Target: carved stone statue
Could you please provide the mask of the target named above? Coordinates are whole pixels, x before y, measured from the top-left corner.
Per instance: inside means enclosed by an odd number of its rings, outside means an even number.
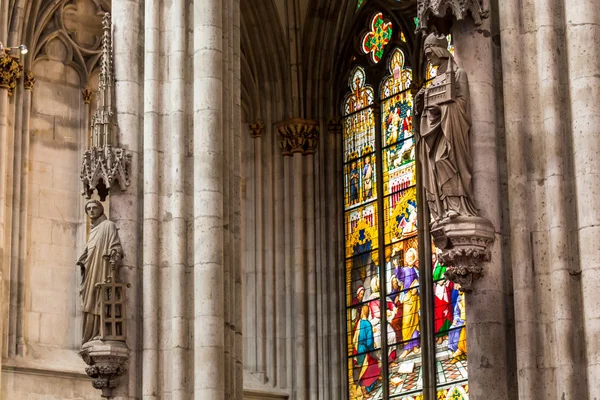
[[[464,70],[458,67],[448,48],[447,37],[431,34],[425,39],[424,50],[427,58],[437,69],[437,74],[430,86],[419,91],[415,100],[416,109],[420,116],[420,131],[417,146],[422,169],[422,180],[428,205],[435,221],[462,216],[476,216],[477,212],[473,204],[471,191],[472,161],[469,138],[471,124],[469,106],[469,92],[467,76]]]
[[[111,271],[117,268],[123,255],[123,251],[117,229],[114,223],[108,219],[104,213],[104,206],[97,200],[90,200],[85,205],[85,211],[91,221],[91,227],[87,244],[83,253],[75,263],[80,266],[82,279],[80,289],[80,293],[83,309],[83,320],[82,343],[88,342],[100,336],[101,291],[96,285],[104,282],[111,275]]]

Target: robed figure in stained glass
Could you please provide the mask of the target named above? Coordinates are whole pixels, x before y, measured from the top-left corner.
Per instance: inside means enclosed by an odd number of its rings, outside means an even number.
[[[425,39],[424,50],[428,61],[437,68],[437,75],[431,85],[417,94],[415,102],[417,112],[421,113],[420,126],[420,136],[418,140],[418,150],[423,172],[422,181],[429,207],[435,219],[450,218],[460,215],[465,216],[473,216],[477,214],[472,201],[471,189],[472,165],[469,137],[471,123],[469,111],[469,92],[467,76],[464,70],[458,67],[448,48],[447,37],[431,34]]]
[[[351,165],[350,177],[349,194],[349,204],[351,205],[355,204],[359,202],[359,184],[360,176],[359,171],[357,167],[356,161],[353,161]]]
[[[379,376],[379,362],[370,352],[375,349],[375,338],[373,332],[373,327],[369,319],[370,309],[368,305],[363,305],[361,309],[361,314],[359,323],[357,324],[355,333],[353,339],[356,357],[354,361],[354,380],[361,389],[363,393],[363,398],[370,398],[369,394],[375,389]]]
[[[410,352],[419,352],[419,331],[418,331],[420,319],[420,299],[418,291],[419,279],[417,269],[417,252],[414,248],[410,248],[405,255],[406,266],[400,269],[398,278],[402,289],[404,290],[401,295],[402,311],[402,339],[404,342],[404,350],[400,357],[404,359]]]

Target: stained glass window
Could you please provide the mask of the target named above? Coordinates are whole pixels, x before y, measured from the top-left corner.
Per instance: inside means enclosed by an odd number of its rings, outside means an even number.
[[[388,44],[392,37],[393,31],[392,24],[389,20],[385,19],[382,13],[376,13],[371,20],[370,29],[364,35],[362,41],[362,50],[365,54],[369,54],[372,62],[377,63],[380,61],[383,55],[385,46]]]
[[[343,102],[344,201],[347,345],[349,399],[447,400],[468,399],[465,298],[458,285],[446,280],[444,274],[446,267],[438,262],[434,246],[430,261],[419,263],[418,205],[417,198],[418,184],[411,87],[413,72],[407,64],[404,51],[396,45],[407,41],[403,32],[396,33],[396,41],[392,43],[392,23],[380,12],[369,20],[370,30],[361,38],[362,50],[371,63],[381,65],[385,72],[371,74],[385,77],[375,83],[369,73],[378,66],[355,65],[349,74],[348,93]],[[429,274],[434,287],[427,292],[434,298],[426,310],[421,283],[423,274]],[[435,398],[429,399],[424,387],[424,373],[434,371],[436,379],[428,386],[437,393]],[[434,332],[428,338],[421,335],[423,319],[433,321]],[[436,353],[432,361],[422,359],[423,343],[430,343],[429,348]]]

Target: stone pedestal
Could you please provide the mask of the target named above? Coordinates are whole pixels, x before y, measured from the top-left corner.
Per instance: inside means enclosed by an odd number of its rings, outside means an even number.
[[[494,240],[495,233],[494,228],[489,220],[479,217],[460,217],[445,219],[433,224],[431,231],[436,247],[442,251],[438,256],[439,260],[447,266],[446,277],[450,280],[461,285],[464,291],[471,291],[474,280],[483,274],[482,262],[490,261],[491,257],[489,246]]]
[[[129,350],[125,342],[117,341],[111,341],[93,340],[84,344],[79,354],[87,365],[86,371],[87,375],[93,379],[92,383],[93,387],[102,391],[102,397],[107,398],[112,398],[112,391],[117,385],[117,378],[125,373],[127,369],[126,365],[129,357]]]

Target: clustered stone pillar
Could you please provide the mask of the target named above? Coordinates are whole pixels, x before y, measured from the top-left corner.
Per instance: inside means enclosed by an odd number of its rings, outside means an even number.
[[[293,228],[292,236],[293,268],[293,287],[294,307],[291,314],[295,316],[293,324],[294,343],[293,341],[294,390],[295,398],[300,399],[312,398],[316,396],[318,377],[313,374],[317,369],[315,365],[309,366],[309,360],[316,361],[317,357],[316,352],[317,348],[316,333],[316,292],[314,228],[314,188],[312,181],[314,172],[312,166],[314,153],[318,142],[319,128],[319,122],[298,118],[294,118],[277,124],[277,130],[281,139],[280,146],[284,157],[291,156],[293,164],[292,168]],[[309,326],[309,321],[313,321],[313,326]]]
[[[11,57],[10,50],[0,51],[0,261],[4,267],[10,264],[10,260],[7,258],[9,253],[7,247],[9,243],[7,233],[8,222],[7,218],[8,184],[7,180],[10,166],[9,160],[12,159],[9,155],[9,143],[13,142],[9,139],[10,129],[8,125],[9,105],[8,97],[12,94],[16,86],[17,81],[21,76],[23,68],[18,59]],[[4,303],[6,283],[10,276],[4,276],[4,272],[8,270],[3,267],[0,270],[0,303],[2,315],[8,315],[8,304]],[[4,337],[4,327],[3,327],[5,320],[4,316],[0,320],[0,338]],[[0,356],[5,357],[7,349],[0,343]]]

